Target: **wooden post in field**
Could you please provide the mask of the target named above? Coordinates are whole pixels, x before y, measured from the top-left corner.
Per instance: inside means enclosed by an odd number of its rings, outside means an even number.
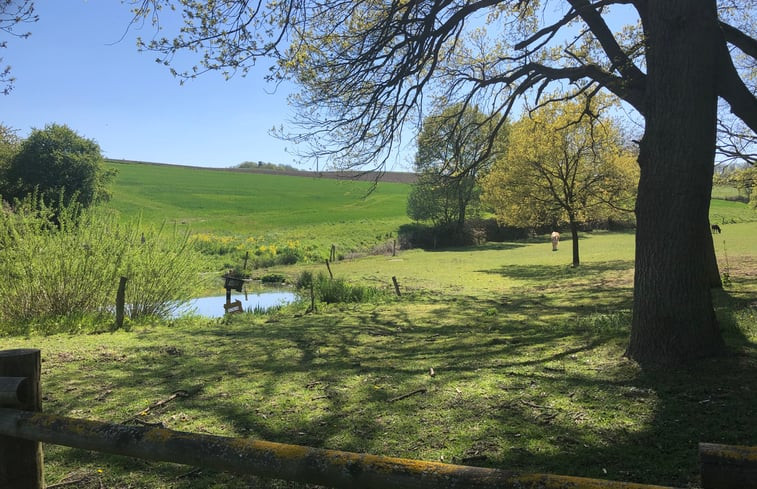
[[[332,271],[330,267],[330,263],[329,260],[326,260],[326,266],[327,268],[331,279],[333,280],[333,275]]]
[[[393,240],[392,257],[396,256],[396,247],[397,241],[395,240],[397,239]]]
[[[331,246],[330,253],[330,255],[329,260],[332,262],[336,260],[336,247],[333,243]]]
[[[18,349],[12,350],[0,351],[0,377],[6,380],[2,383],[6,391],[1,397],[0,407],[9,407],[29,411],[41,411],[40,379],[41,365],[40,351],[36,349]],[[44,484],[42,447],[40,442],[0,435],[0,489],[42,489]]]
[[[310,291],[311,305],[307,312],[311,313],[312,312],[313,313],[317,311],[315,303],[314,283],[311,279],[310,287]]]
[[[396,276],[392,276],[392,282],[393,282],[396,294],[399,297],[401,297],[400,287],[398,282]]]
[[[125,301],[125,290],[126,286],[127,278],[122,276],[120,279],[116,297],[116,316],[115,325],[114,329],[121,329],[123,326],[124,317]]]

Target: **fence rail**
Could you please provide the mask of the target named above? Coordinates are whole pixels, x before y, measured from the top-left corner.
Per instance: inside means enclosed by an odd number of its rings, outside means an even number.
[[[437,488],[456,487],[479,488],[529,488],[558,489],[569,488],[636,489],[649,489],[662,487],[546,474],[523,474],[502,470],[429,462],[314,448],[248,439],[189,433],[144,426],[127,426],[39,413],[0,408],[0,434],[12,437],[156,461],[171,462],[231,472],[317,484],[338,488]]]
[[[421,489],[457,487],[491,489],[664,489],[658,486],[547,474],[527,474],[498,469],[464,466],[330,450],[249,439],[190,433],[148,426],[130,426],[78,419],[42,413],[39,404],[39,350],[13,350],[0,353],[0,377],[14,377],[12,381],[0,382],[0,486],[4,489],[43,489],[41,442],[156,461],[171,462],[218,470],[322,485],[336,488]],[[757,488],[757,448],[701,444],[704,489]]]
[[[757,447],[737,446],[708,443],[699,443],[699,452],[702,484],[705,489],[732,489],[753,488],[757,487]]]

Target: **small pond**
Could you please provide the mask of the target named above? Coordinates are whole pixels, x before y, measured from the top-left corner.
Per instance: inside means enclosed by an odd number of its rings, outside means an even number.
[[[298,297],[294,292],[283,290],[265,290],[263,291],[249,292],[246,294],[242,293],[232,292],[231,302],[240,300],[245,311],[249,311],[257,309],[265,310],[275,306],[284,305],[294,302]],[[224,316],[224,306],[226,299],[225,295],[195,298],[181,307],[174,314],[175,318],[187,313],[193,313],[197,315],[213,318]]]

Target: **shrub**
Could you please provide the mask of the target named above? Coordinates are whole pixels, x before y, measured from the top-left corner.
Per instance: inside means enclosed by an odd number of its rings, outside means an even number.
[[[174,230],[169,234],[162,228],[146,233],[145,242],[128,248],[120,271],[129,279],[126,290],[127,314],[132,319],[144,316],[168,317],[179,306],[191,298],[198,284],[200,265],[200,260],[191,247],[188,233]]]
[[[167,316],[182,302],[190,298],[199,279],[199,262],[185,235],[164,236],[163,230],[143,231],[136,225],[121,225],[113,215],[102,212],[86,211],[80,214],[75,203],[55,211],[58,224],[51,224],[49,217],[54,213],[40,198],[29,197],[16,203],[13,210],[0,212],[0,248],[0,273],[6,279],[0,282],[0,321],[8,331],[11,324],[32,323],[68,324],[58,329],[69,330],[76,329],[73,325],[83,323],[75,318],[83,316],[111,317],[120,275],[128,278],[126,290],[126,311],[131,320],[146,315]]]
[[[283,275],[279,274],[275,274],[266,274],[261,277],[261,282],[269,284],[279,284],[283,283],[287,280]]]
[[[296,289],[300,290],[305,289],[309,289],[314,282],[314,276],[311,271],[305,270],[296,278],[295,285]]]
[[[321,272],[314,276],[311,272],[305,271],[296,279],[296,286],[298,290],[308,290],[312,287],[316,297],[320,301],[328,304],[341,303],[356,303],[371,302],[383,296],[383,292],[374,287],[348,284],[344,279],[338,278],[331,279],[325,273]]]
[[[99,145],[94,141],[83,137],[65,125],[49,124],[42,130],[34,129],[29,137],[20,144],[18,151],[9,161],[5,177],[6,181],[6,196],[20,199],[36,190],[49,206],[55,206],[60,201],[67,205],[74,201],[86,207],[99,201],[107,200],[110,195],[107,186],[115,174],[114,170],[106,169]]]

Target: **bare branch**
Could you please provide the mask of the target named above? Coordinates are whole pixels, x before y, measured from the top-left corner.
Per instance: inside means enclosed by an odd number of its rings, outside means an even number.
[[[596,4],[592,4],[587,0],[568,0],[587,25],[604,50],[611,62],[613,70],[618,70],[629,84],[636,84],[645,77],[642,71],[638,68],[622,49],[604,21],[597,8],[602,8]]]
[[[745,84],[739,75],[735,67],[725,44],[722,45],[718,59],[718,95],[724,99],[729,103],[732,113],[741,119],[752,131],[757,132],[757,99]]]
[[[16,32],[15,28],[19,25],[37,22],[39,17],[35,13],[33,0],[4,0],[0,2],[0,33],[4,33],[13,37],[22,38],[26,38],[30,36],[31,32]],[[7,95],[12,90],[15,80],[11,75],[11,66],[2,66],[3,58],[0,56],[0,93]],[[0,41],[0,48],[7,48],[7,41]]]
[[[753,58],[757,59],[757,40],[751,37],[740,30],[726,23],[721,21],[720,26],[725,37],[726,41],[740,49],[743,52]]]

